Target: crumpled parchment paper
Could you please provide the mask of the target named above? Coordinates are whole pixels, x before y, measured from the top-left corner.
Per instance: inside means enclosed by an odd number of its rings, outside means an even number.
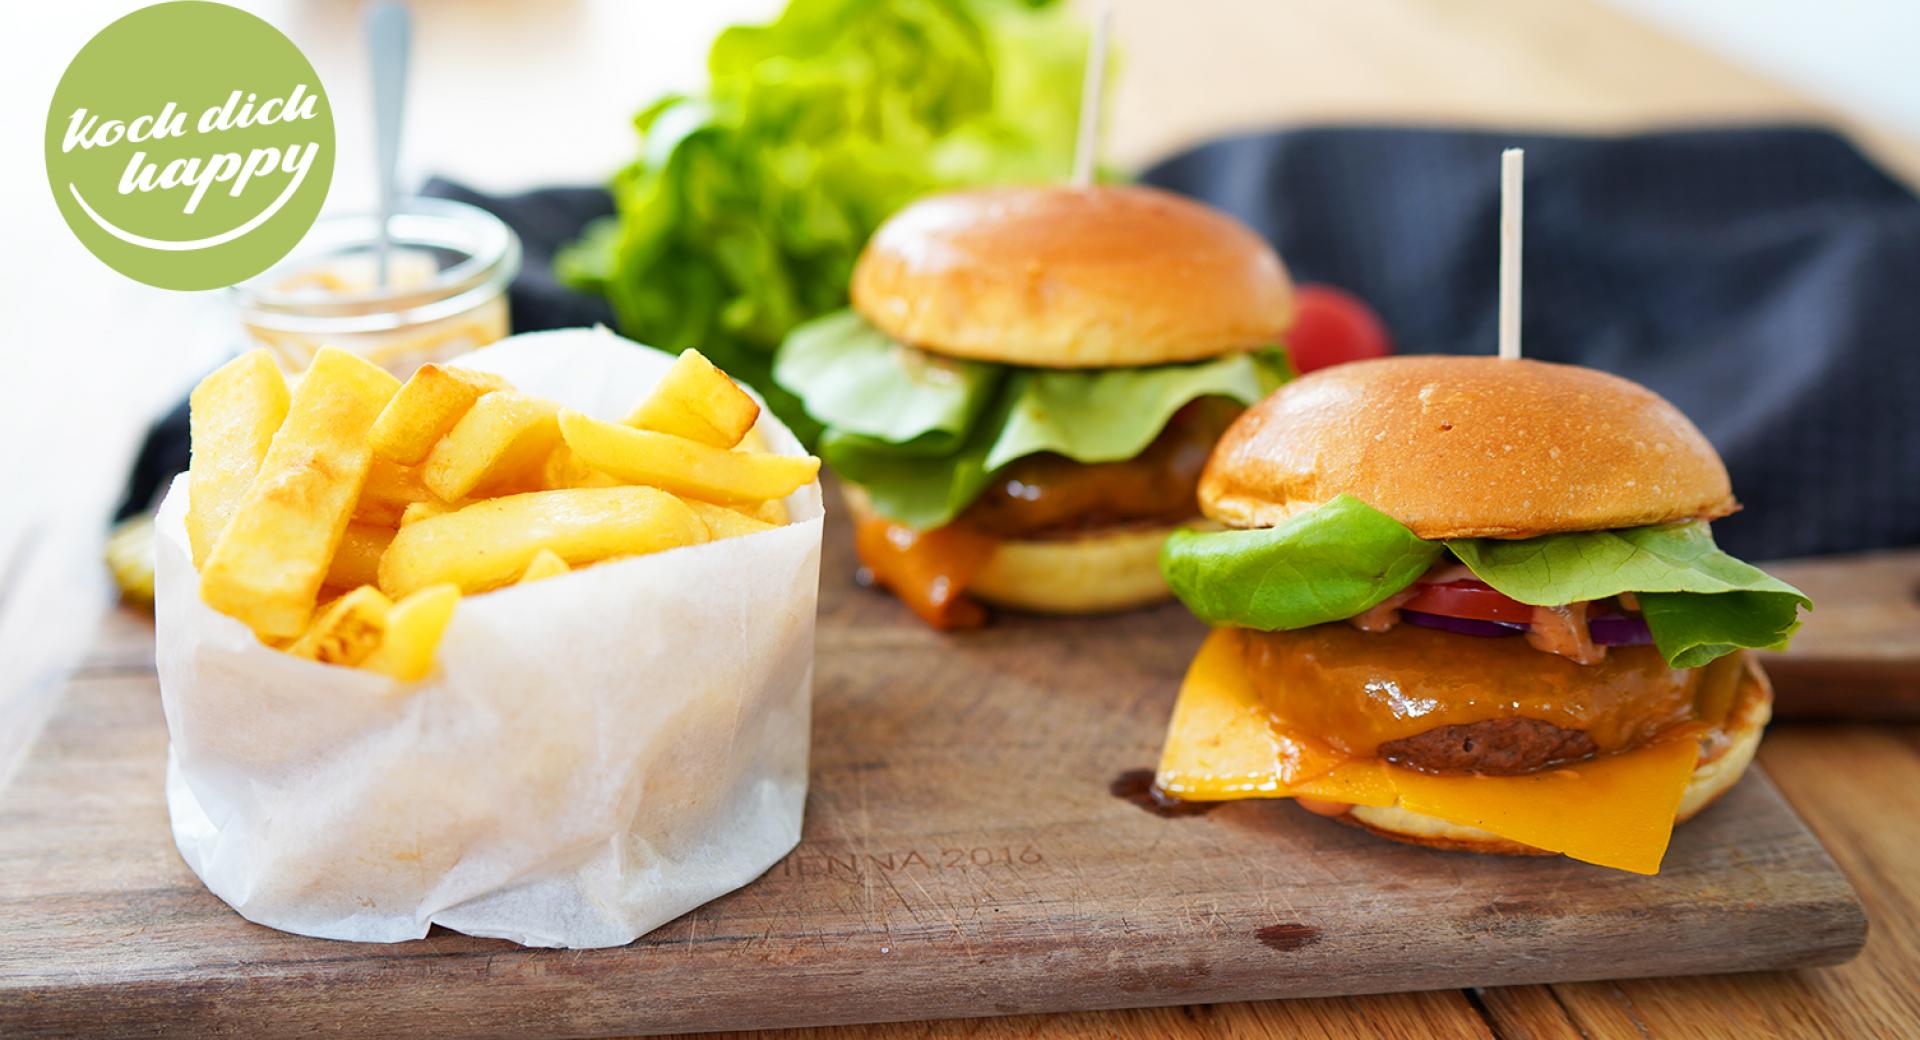
[[[177,849],[208,888],[250,921],[321,938],[387,942],[419,938],[433,925],[533,946],[598,947],[624,944],[697,906],[753,880],[797,844],[805,796],[822,505],[817,482],[786,501],[794,522],[774,531],[583,568],[571,574],[462,599],[445,634],[435,673],[415,685],[295,658],[264,646],[242,625],[202,603],[184,532],[186,478],[176,480],[160,510],[157,544],[157,662],[171,744],[166,792]],[[622,417],[672,361],[597,328],[518,335],[454,362],[506,375],[519,388],[609,420]],[[775,452],[803,452],[787,428],[764,413],[759,428]]]

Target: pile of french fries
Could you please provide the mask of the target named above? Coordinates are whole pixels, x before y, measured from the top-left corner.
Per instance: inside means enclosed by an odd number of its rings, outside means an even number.
[[[455,367],[424,366],[405,382],[349,352],[323,347],[291,389],[268,351],[253,350],[207,376],[192,393],[188,539],[204,602],[248,625],[264,643],[298,656],[417,681],[432,670],[437,645],[462,596],[553,577],[593,563],[765,531],[788,521],[781,499],[816,479],[818,459],[769,454],[754,431],[758,403],[696,351],[685,351],[622,424],[601,421],[517,391],[497,375]]]

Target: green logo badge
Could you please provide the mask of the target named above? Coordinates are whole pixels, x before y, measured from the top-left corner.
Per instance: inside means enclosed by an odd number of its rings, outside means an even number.
[[[335,152],[333,113],[313,67],[286,36],[256,16],[206,0],[177,0],[136,10],[100,31],[71,61],[54,94],[45,133],[46,164],[54,197],[67,224],[92,253],[115,270],[147,284],[180,291],[225,287],[258,274],[285,256],[313,224],[331,183]]]

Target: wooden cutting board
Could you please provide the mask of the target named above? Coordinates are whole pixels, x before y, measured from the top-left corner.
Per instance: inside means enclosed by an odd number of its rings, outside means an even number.
[[[846,531],[829,527],[819,632],[812,786],[803,845],[764,877],[622,949],[535,951],[437,930],[423,941],[387,946],[308,940],[247,923],[201,887],[172,849],[162,796],[165,734],[152,667],[151,626],[130,612],[110,618],[20,775],[0,795],[0,1036],[353,1032],[357,1037],[576,1036],[897,1020],[1746,970],[1837,963],[1860,950],[1866,919],[1846,879],[1758,769],[1677,835],[1660,876],[1644,878],[1559,859],[1480,858],[1388,844],[1278,802],[1246,802],[1172,815],[1153,811],[1145,790],[1177,684],[1204,631],[1178,607],[1096,621],[1005,619],[985,632],[948,637],[925,630],[886,597],[853,587]]]
[[[1776,719],[1920,720],[1920,550],[1906,550],[1772,563],[1766,569],[1801,588],[1816,604],[1787,652],[1761,656],[1776,688]]]

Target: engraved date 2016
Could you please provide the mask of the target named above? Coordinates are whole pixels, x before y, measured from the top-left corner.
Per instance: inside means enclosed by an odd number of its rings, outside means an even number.
[[[851,850],[832,852],[804,846],[794,851],[774,869],[778,875],[788,877],[856,877],[873,870],[889,873],[908,870],[940,871],[997,867],[1032,867],[1046,864],[1045,856],[1032,845],[942,847],[937,849],[876,852]]]

